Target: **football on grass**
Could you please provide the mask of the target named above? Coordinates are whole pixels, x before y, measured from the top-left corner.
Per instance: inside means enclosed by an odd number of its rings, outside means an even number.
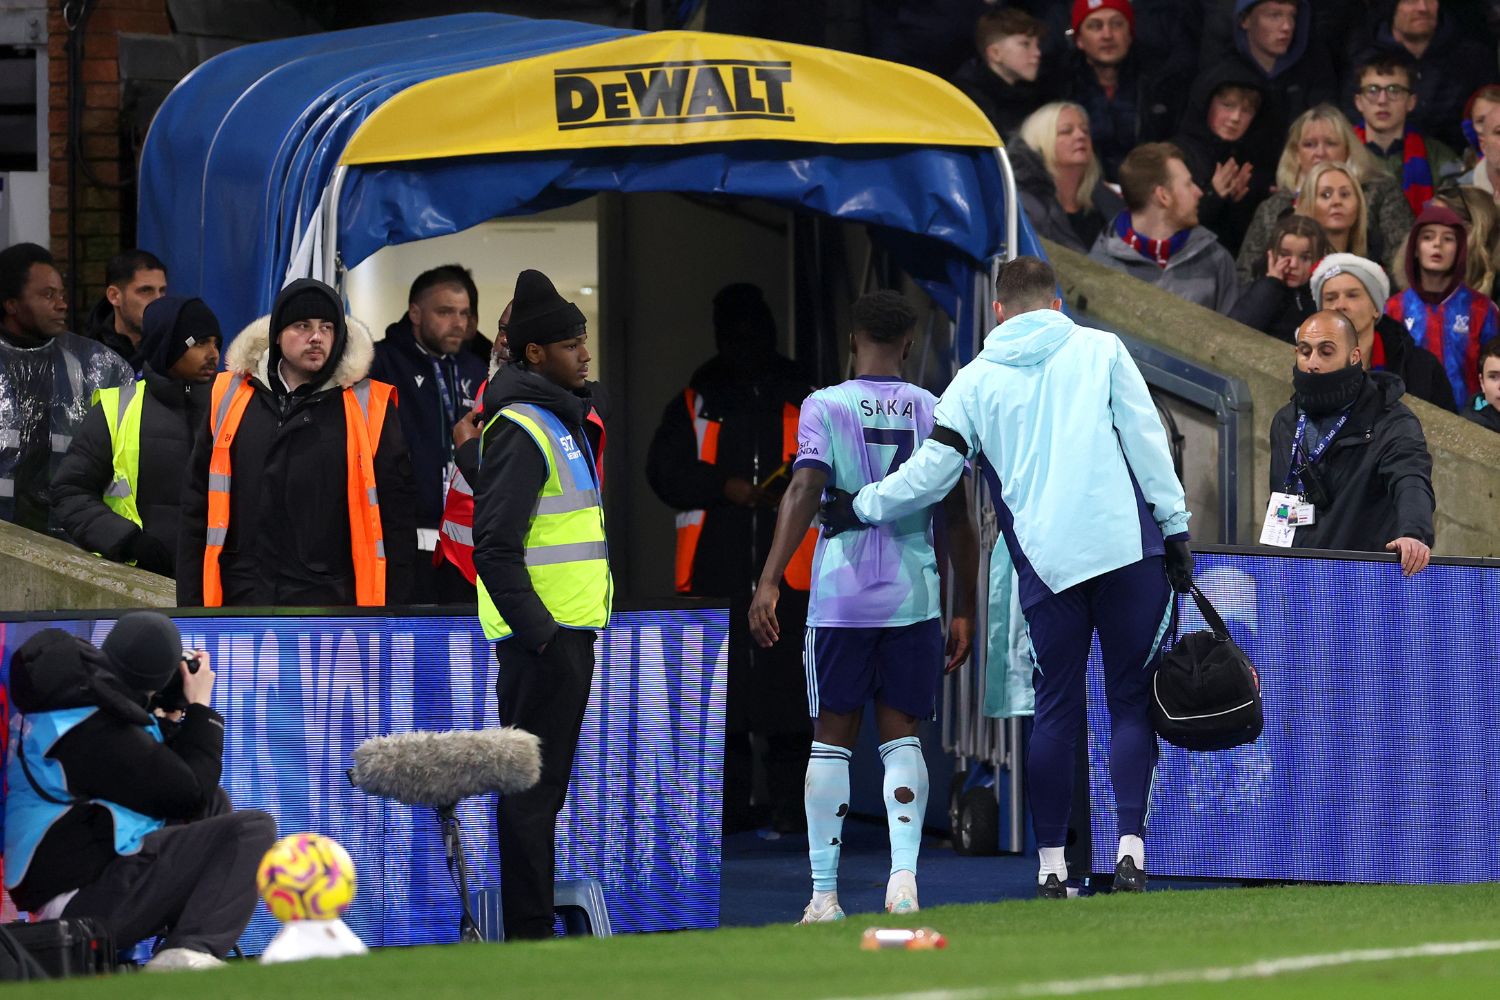
[[[285,837],[276,842],[262,859],[257,874],[257,887],[270,912],[281,921],[306,920],[331,920],[339,917],[354,899],[356,890],[355,868],[347,851],[333,839],[316,833],[300,833]]]

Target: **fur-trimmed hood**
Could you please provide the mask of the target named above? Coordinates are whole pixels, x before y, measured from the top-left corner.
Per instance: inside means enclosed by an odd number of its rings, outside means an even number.
[[[271,352],[270,314],[253,321],[238,334],[228,349],[225,360],[225,370],[233,372],[242,372],[258,378],[263,385],[270,386],[268,377]],[[374,357],[374,340],[367,326],[356,318],[344,315],[346,334],[344,348],[332,376],[321,384],[316,391],[322,391],[335,385],[340,388],[350,388],[368,376]]]

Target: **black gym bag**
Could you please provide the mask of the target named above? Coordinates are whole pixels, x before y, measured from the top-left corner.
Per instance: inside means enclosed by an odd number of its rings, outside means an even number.
[[[1151,716],[1154,729],[1165,741],[1184,749],[1198,751],[1221,750],[1252,743],[1263,730],[1263,708],[1258,675],[1246,655],[1231,638],[1224,621],[1195,583],[1190,592],[1209,629],[1186,634],[1161,655],[1152,683]],[[1177,626],[1177,597],[1174,593],[1173,635]]]

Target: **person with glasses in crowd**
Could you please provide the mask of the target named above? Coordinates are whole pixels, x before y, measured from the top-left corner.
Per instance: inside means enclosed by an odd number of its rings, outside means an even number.
[[[1442,181],[1457,176],[1461,171],[1461,162],[1451,148],[1437,138],[1425,136],[1408,120],[1417,105],[1411,60],[1403,54],[1376,54],[1355,69],[1356,86],[1353,99],[1362,121],[1354,130],[1376,162],[1400,184],[1413,213],[1419,213]]]

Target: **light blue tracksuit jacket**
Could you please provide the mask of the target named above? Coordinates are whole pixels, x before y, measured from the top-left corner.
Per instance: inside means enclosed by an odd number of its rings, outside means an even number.
[[[967,443],[967,454],[929,438],[899,470],[878,483],[865,486],[853,501],[856,514],[866,523],[883,524],[942,500],[957,481],[967,460],[981,454],[989,470],[1004,539],[1016,569],[1022,608],[1104,573],[1163,552],[1162,536],[1186,536],[1189,514],[1172,462],[1168,440],[1144,380],[1121,341],[1111,333],[1079,326],[1059,311],[1044,309],[1016,315],[990,331],[980,355],[958,373],[934,409],[934,424],[954,431]]]

